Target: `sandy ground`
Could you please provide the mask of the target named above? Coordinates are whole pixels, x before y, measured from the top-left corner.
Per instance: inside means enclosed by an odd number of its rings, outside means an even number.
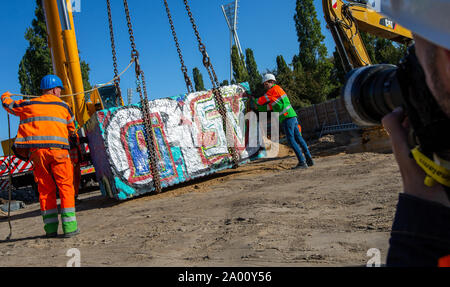
[[[389,234],[401,185],[400,174],[392,154],[368,153],[347,154],[345,149],[325,140],[310,145],[317,165],[306,170],[289,170],[297,163],[293,153],[283,145],[279,158],[262,160],[243,166],[236,170],[223,171],[209,178],[166,191],[162,194],[147,196],[124,202],[120,202],[103,198],[98,190],[82,194],[82,202],[76,207],[81,234],[74,238],[66,239],[60,238],[50,239],[42,238],[43,226],[38,204],[32,204],[12,215],[13,234],[10,242],[4,240],[9,233],[8,221],[0,215],[0,266],[65,266],[70,258],[66,255],[70,248],[80,249],[81,266],[176,266],[180,267],[201,266],[215,267],[226,266],[236,267],[247,266],[364,266],[369,259],[366,252],[373,247],[381,251],[382,264],[386,260]]]

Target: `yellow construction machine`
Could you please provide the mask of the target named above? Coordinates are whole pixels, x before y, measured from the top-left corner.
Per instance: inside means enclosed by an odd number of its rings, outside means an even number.
[[[326,22],[336,44],[337,50],[341,58],[344,67],[347,72],[355,68],[371,65],[372,62],[367,52],[360,32],[364,32],[402,44],[408,45],[412,40],[412,33],[408,30],[382,15],[378,13],[369,6],[366,0],[353,1],[349,0],[323,0],[323,9]]]
[[[64,88],[63,95],[75,95],[63,97],[62,98],[70,107],[74,114],[79,127],[78,134],[83,137],[84,133],[82,128],[87,121],[96,111],[104,108],[99,92],[95,90],[89,93],[90,99],[86,100],[83,82],[78,49],[72,13],[72,5],[70,0],[43,0],[42,3],[45,13],[48,37],[48,43],[51,53],[54,73],[59,76],[63,82]],[[79,156],[81,160],[75,168],[75,176],[79,182],[86,183],[95,177],[95,171],[89,159],[89,150],[87,144],[82,144]],[[13,168],[30,165],[32,162],[20,159],[11,154],[10,146],[14,143],[14,138],[2,142],[2,146],[6,160],[5,166],[11,162]],[[20,188],[26,186],[33,182],[31,168],[24,172],[16,172],[14,175],[13,184],[15,188]],[[0,184],[7,178],[6,176],[0,176]]]
[[[102,103],[98,96],[98,93],[91,93],[91,102],[86,102],[85,98],[78,48],[75,33],[72,11],[72,5],[70,0],[42,0],[47,25],[48,43],[51,52],[54,71],[62,80],[65,88],[64,95],[69,95],[76,94],[76,96],[63,98],[71,108],[80,127],[82,127],[95,111],[102,108]]]
[[[340,56],[344,69],[347,73],[356,68],[367,66],[372,64],[371,60],[364,44],[361,32],[365,32],[376,36],[394,41],[400,44],[408,45],[413,42],[413,37],[410,31],[384,16],[376,12],[367,0],[322,0],[323,9],[326,22],[336,44],[336,48]],[[390,147],[387,134],[382,126],[363,128],[361,146],[363,150],[383,150]]]

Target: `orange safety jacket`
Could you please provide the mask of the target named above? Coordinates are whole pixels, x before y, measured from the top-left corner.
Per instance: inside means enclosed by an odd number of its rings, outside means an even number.
[[[280,117],[279,119],[281,123],[288,118],[297,117],[296,113],[292,106],[286,93],[279,85],[275,85],[267,91],[265,95],[257,99],[256,103],[258,111],[271,111],[280,113]]]
[[[24,149],[28,150],[32,148],[53,148],[70,149],[69,134],[75,133],[74,116],[69,106],[58,97],[53,95],[46,95],[30,100],[24,100],[14,101],[10,98],[9,93],[4,93],[1,98],[3,106],[7,112],[20,117],[20,123],[16,139],[14,144],[14,148],[19,149]]]
[[[438,267],[450,267],[450,255],[444,257],[439,259],[439,262]]]

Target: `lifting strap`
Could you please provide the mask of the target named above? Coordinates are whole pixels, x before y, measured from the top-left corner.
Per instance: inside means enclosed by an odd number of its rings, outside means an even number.
[[[139,94],[140,98],[141,106],[141,111],[143,116],[145,136],[146,136],[146,141],[148,148],[148,154],[151,172],[156,193],[161,193],[162,189],[161,184],[160,175],[158,167],[158,161],[156,151],[155,137],[151,121],[151,112],[149,106],[149,102],[148,98],[145,78],[144,73],[140,66],[139,59],[139,54],[136,47],[132,24],[127,0],[123,0],[130,39],[131,47],[132,51],[131,54],[131,58],[134,59],[136,75],[136,80],[137,90]]]
[[[228,119],[223,97],[220,90],[220,85],[216,74],[210,58],[206,50],[206,47],[203,43],[200,37],[199,32],[189,5],[187,0],[183,0],[185,5],[185,7],[199,45],[199,49],[203,57],[203,64],[207,70],[213,87],[214,98],[220,114],[222,118],[223,128],[226,136],[228,151],[232,158],[233,168],[237,168],[239,165],[239,159],[234,142],[234,137],[232,133],[232,127]]]

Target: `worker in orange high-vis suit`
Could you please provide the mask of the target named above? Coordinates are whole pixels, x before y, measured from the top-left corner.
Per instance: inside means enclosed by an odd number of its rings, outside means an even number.
[[[57,237],[59,223],[56,191],[59,191],[61,206],[61,218],[64,237],[71,237],[80,233],[75,214],[75,201],[73,175],[73,166],[69,154],[70,145],[69,138],[75,135],[74,115],[68,105],[60,99],[63,86],[61,79],[54,75],[48,75],[42,79],[41,84],[42,96],[29,100],[12,101],[9,91],[1,96],[3,106],[7,112],[20,117],[20,122],[17,137],[13,146],[14,151],[24,157],[31,157],[34,167],[34,176],[38,186],[41,210],[44,222],[44,227],[47,237]]]

